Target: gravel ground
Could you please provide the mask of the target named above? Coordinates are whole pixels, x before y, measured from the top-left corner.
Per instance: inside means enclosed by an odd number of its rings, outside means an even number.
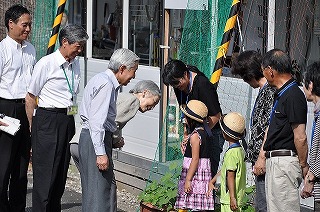
[[[137,196],[129,192],[124,189],[120,190],[117,190],[117,206],[119,210],[118,211],[134,212],[135,211],[139,210],[139,201],[137,200]],[[68,177],[66,185],[66,187],[75,191],[79,193],[81,193],[80,175],[78,171],[74,165],[70,165],[68,173]]]
[[[137,200],[137,196],[129,192],[124,189],[117,191],[117,202],[118,212],[132,212],[139,211],[139,201]],[[66,184],[66,190],[71,190],[78,193],[81,195],[81,186],[80,175],[77,169],[74,165],[70,165],[69,168],[68,172],[68,176]],[[31,164],[28,171],[28,179],[29,177],[28,186],[30,188],[32,188],[32,171]],[[29,197],[30,199],[30,204],[28,203],[27,205],[28,207],[26,211],[30,211],[32,210],[28,208],[31,207],[31,197]],[[78,210],[72,210],[75,211],[80,211],[81,204],[77,206]],[[68,202],[70,200],[67,198],[62,200],[64,201],[63,202],[67,201]],[[81,196],[76,195],[77,196],[81,201]],[[70,211],[68,210],[62,210],[65,211]]]

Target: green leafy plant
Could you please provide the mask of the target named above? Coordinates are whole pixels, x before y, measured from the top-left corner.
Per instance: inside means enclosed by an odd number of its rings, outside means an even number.
[[[243,200],[244,204],[242,207],[242,211],[245,212],[254,212],[255,210],[253,206],[253,200],[252,202],[254,195],[255,189],[255,185],[247,187],[246,187],[245,191],[245,195]]]
[[[146,203],[149,203],[158,208],[161,208],[165,210],[163,211],[169,211],[173,209],[176,199],[178,183],[179,177],[181,173],[181,165],[176,162],[173,163],[169,165],[169,171],[158,180],[156,180],[147,185],[145,189],[138,197],[139,200]]]

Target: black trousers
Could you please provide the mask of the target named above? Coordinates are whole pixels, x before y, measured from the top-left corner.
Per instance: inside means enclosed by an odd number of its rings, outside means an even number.
[[[27,118],[25,110],[25,104],[23,104],[21,100],[16,102],[12,100],[8,100],[0,99],[0,113],[4,113],[8,116],[19,119],[22,126],[15,136],[13,136],[0,130],[0,212],[25,212],[26,203],[27,183],[27,171],[29,162],[31,145],[30,140],[29,124]],[[8,188],[9,190],[9,198],[8,195]]]
[[[218,170],[220,161],[220,155],[223,150],[223,146],[225,141],[223,137],[222,132],[220,128],[216,129],[211,129],[211,131],[213,135],[209,148],[210,148],[210,153],[211,171],[212,176],[213,178],[216,174]]]
[[[73,116],[69,116],[64,113],[44,110],[40,108],[38,108],[35,117],[33,117],[31,134],[33,162],[33,181],[32,204],[32,211],[37,212],[61,212],[61,198],[64,192],[70,160],[69,142],[70,142],[75,133],[75,125]]]

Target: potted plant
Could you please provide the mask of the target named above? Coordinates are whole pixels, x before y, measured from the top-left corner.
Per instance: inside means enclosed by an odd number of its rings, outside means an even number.
[[[144,191],[137,197],[140,201],[140,211],[143,212],[172,211],[176,211],[173,209],[176,200],[177,190],[179,177],[181,172],[181,167],[177,164],[179,163],[175,162],[169,165],[169,171],[158,180],[155,180],[148,184]]]

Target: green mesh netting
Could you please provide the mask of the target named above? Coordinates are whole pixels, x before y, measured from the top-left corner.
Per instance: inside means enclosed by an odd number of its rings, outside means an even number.
[[[36,48],[37,60],[46,55],[48,44],[51,34],[53,22],[54,18],[56,14],[56,8],[59,1],[55,0],[37,0],[35,4],[35,9],[33,19],[33,27],[31,41],[35,47]]]
[[[186,63],[197,67],[210,79],[215,63],[217,51],[220,44],[225,26],[225,23],[228,18],[232,0],[208,0],[207,4],[202,0],[190,0],[187,7],[183,29],[180,48],[178,54],[178,58]]]

